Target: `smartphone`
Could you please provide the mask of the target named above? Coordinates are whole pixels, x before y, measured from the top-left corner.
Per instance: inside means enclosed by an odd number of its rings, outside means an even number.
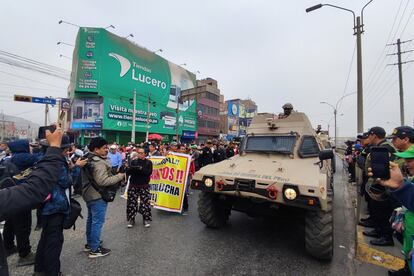
[[[370,152],[371,158],[371,165],[373,176],[373,178],[388,179],[390,178],[390,164],[389,166],[390,158],[390,154],[387,148],[381,147],[372,147]]]
[[[52,125],[48,126],[43,126],[39,127],[38,135],[38,139],[45,139],[46,137],[46,130],[50,130],[48,131],[53,132],[56,130],[56,126],[55,125]]]

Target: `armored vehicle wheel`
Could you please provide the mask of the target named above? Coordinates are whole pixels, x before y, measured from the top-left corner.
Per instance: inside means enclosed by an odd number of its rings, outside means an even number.
[[[308,211],[306,215],[305,224],[305,247],[307,252],[312,256],[318,259],[330,261],[333,255],[333,226],[332,203],[332,193],[330,190],[328,193],[328,211]]]
[[[225,225],[230,215],[231,210],[230,208],[226,208],[224,203],[220,202],[218,195],[210,192],[202,192],[199,194],[198,207],[199,217],[201,221],[209,227],[214,228],[219,228]]]

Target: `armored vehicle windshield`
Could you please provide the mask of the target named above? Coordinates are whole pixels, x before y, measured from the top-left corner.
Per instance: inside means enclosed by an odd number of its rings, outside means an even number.
[[[296,136],[292,135],[281,135],[279,136],[248,136],[244,139],[246,139],[245,145],[243,150],[247,152],[256,152],[277,153],[292,154],[295,147],[296,140]]]

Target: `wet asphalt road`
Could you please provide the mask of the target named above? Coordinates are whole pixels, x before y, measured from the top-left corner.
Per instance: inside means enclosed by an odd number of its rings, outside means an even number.
[[[190,197],[190,209],[188,217],[153,209],[153,222],[149,229],[143,228],[140,217],[133,229],[127,229],[125,218],[125,200],[119,197],[108,207],[107,218],[103,233],[104,246],[112,249],[111,256],[90,260],[82,250],[85,242],[84,236],[85,220],[78,220],[76,231],[65,230],[65,243],[61,257],[62,271],[65,275],[261,275],[353,275],[353,233],[352,210],[346,184],[343,180],[342,169],[336,175],[335,197],[334,201],[335,241],[334,260],[329,263],[320,262],[308,256],[304,249],[304,238],[303,215],[296,212],[283,212],[278,219],[265,219],[251,218],[246,215],[233,211],[228,226],[219,230],[208,229],[198,220],[197,207],[198,192],[194,192]],[[17,256],[9,257],[11,275],[31,275],[34,267],[16,268]],[[32,240],[35,248],[40,233],[32,231]]]

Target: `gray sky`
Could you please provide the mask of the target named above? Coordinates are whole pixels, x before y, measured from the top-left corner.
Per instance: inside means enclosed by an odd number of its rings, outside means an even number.
[[[188,70],[201,72],[198,78],[212,77],[218,81],[220,88],[226,99],[251,97],[259,105],[259,111],[280,112],[282,104],[290,101],[297,110],[306,112],[315,126],[321,123],[326,126],[321,120],[330,121],[333,115],[332,108],[319,102],[326,101],[334,105],[343,94],[356,92],[356,52],[351,66],[355,43],[351,14],[327,6],[306,15],[305,9],[320,2],[309,0],[281,1],[266,0],[217,0],[203,1],[191,0],[163,1],[159,0],[143,1],[139,0],[121,1],[54,1],[48,0],[40,1],[2,0],[0,23],[2,27],[0,50],[5,51],[66,69],[71,71],[71,60],[60,58],[59,53],[71,57],[73,48],[65,45],[55,45],[59,41],[74,44],[77,31],[73,26],[58,23],[60,19],[83,26],[104,27],[113,24],[116,28],[113,32],[124,37],[133,32],[135,42],[151,50],[163,49],[161,56],[178,64],[186,62]],[[362,41],[364,86],[365,128],[376,125],[382,126],[388,131],[399,123],[398,75],[396,66],[385,66],[396,61],[396,56],[384,56],[397,50],[395,46],[385,48],[385,44],[414,38],[414,0],[375,0],[366,8],[364,16],[365,30]],[[44,114],[42,105],[11,102],[12,94],[64,97],[68,81],[13,67],[0,63],[0,107],[6,114],[22,116],[42,125]],[[338,113],[345,115],[338,117],[338,136],[348,136],[356,134],[356,94],[344,99]],[[406,111],[406,124],[413,126],[414,104],[414,63],[405,65],[404,80]],[[328,2],[359,12],[366,1],[349,0]],[[404,50],[414,49],[414,42],[402,45]],[[414,54],[403,55],[403,60],[414,59]],[[51,120],[57,116],[52,111]]]

